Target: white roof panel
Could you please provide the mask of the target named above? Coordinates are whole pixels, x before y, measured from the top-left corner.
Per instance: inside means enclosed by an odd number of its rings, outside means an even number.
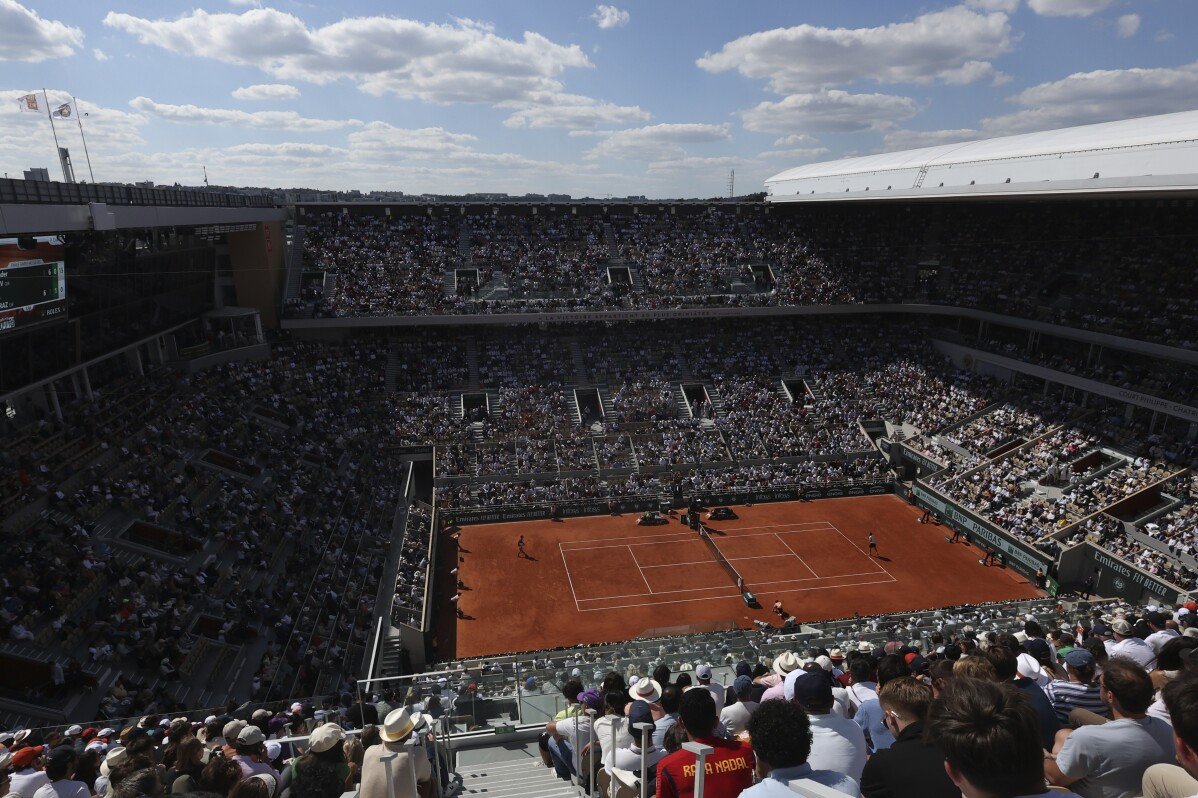
[[[781,172],[765,182],[771,199],[799,199],[834,193],[890,192],[894,196],[909,197],[924,190],[971,186],[970,194],[980,194],[984,185],[1002,185],[1004,195],[1021,184],[1091,180],[1123,180],[1145,176],[1190,175],[1198,172],[1198,110],[1171,114],[850,158],[804,165]],[[1043,193],[1047,186],[1039,185],[1036,192]]]

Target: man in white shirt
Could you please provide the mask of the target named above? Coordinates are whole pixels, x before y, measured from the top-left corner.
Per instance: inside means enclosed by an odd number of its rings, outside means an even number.
[[[849,706],[849,716],[853,715],[861,705],[867,701],[877,700],[876,661],[869,655],[853,657],[850,661],[849,670],[851,682],[847,689]]]
[[[35,792],[33,798],[90,798],[91,792],[86,782],[72,780],[77,762],[77,756],[72,745],[54,748],[46,757],[46,775],[49,781]]]
[[[1150,766],[1175,761],[1173,729],[1165,722],[1145,714],[1155,694],[1151,679],[1143,668],[1125,658],[1111,658],[1106,664],[1100,680],[1103,700],[1111,707],[1113,720],[1108,723],[1059,732],[1053,753],[1047,754],[1044,763],[1044,777],[1053,785],[1070,787],[1086,798],[1132,798],[1140,795],[1143,775]]]
[[[758,707],[758,703],[751,700],[753,689],[752,678],[743,675],[737,677],[732,688],[737,698],[736,702],[724,708],[720,714],[720,721],[731,736],[736,737],[745,732],[749,719]]]
[[[11,765],[14,771],[10,777],[9,795],[18,795],[22,798],[33,798],[34,793],[41,787],[49,783],[49,779],[41,768],[45,746],[33,746],[19,749],[12,753],[11,760]]]
[[[704,663],[695,668],[695,675],[698,682],[695,688],[707,689],[712,695],[718,712],[724,707],[727,699],[725,686],[721,683],[712,681],[712,668],[710,664]]]
[[[1125,619],[1120,618],[1113,621],[1110,627],[1114,637],[1114,641],[1106,641],[1105,647],[1110,658],[1121,658],[1128,659],[1138,664],[1147,671],[1151,671],[1155,667],[1156,655],[1151,646],[1143,640],[1133,636],[1131,624]]]
[[[830,674],[819,669],[806,672],[792,682],[788,680],[788,698],[801,706],[809,716],[813,740],[808,762],[815,770],[828,770],[842,773],[859,782],[868,754],[864,733],[860,726],[854,721],[832,714],[834,699]]]
[[[1171,640],[1180,636],[1176,630],[1167,626],[1167,621],[1164,615],[1158,611],[1152,611],[1146,615],[1145,620],[1152,633],[1144,640],[1152,649],[1155,654],[1159,655],[1161,648]]]

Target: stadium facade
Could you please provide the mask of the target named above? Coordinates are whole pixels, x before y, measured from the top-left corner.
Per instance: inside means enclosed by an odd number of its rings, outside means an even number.
[[[761,501],[897,491],[1000,558],[1007,567],[1058,592],[1090,586],[1131,601],[1175,603],[1193,591],[1087,531],[1096,519],[1117,518],[1134,544],[1176,561],[1179,575],[1196,564],[1143,532],[1145,522],[1185,505],[1198,418],[1194,316],[1198,295],[1190,260],[1198,171],[1198,112],[801,166],[770,178],[767,203],[302,203],[282,209],[237,196],[6,181],[0,185],[0,234],[24,252],[40,237],[60,238],[66,265],[67,317],[0,332],[0,396],[14,440],[32,441],[31,420],[63,424],[65,404],[89,405],[154,373],[219,374],[224,364],[262,360],[309,345],[359,347],[375,371],[371,386],[453,419],[462,441],[397,439],[383,442],[400,469],[372,462],[369,478],[396,488],[373,523],[398,537],[371,561],[381,575],[367,618],[355,618],[343,652],[356,673],[387,678],[440,660],[433,648],[444,587],[434,580],[445,514],[458,523],[603,512],[615,498],[527,500],[517,509],[481,498],[510,484],[605,478],[653,482],[619,508],[637,512],[667,503]],[[597,377],[606,352],[656,342],[682,350],[690,336],[708,334],[730,340],[806,334],[847,360],[856,336],[881,350],[906,334],[918,338],[961,376],[998,386],[985,403],[932,430],[895,415],[863,418],[847,426],[862,449],[815,454],[732,442],[718,374],[694,366],[663,381],[682,418],[695,421],[691,460],[637,461],[635,451],[665,451],[677,432],[587,433],[587,411],[608,419],[621,392],[617,377]],[[1038,541],[947,488],[1023,453],[1077,420],[1101,419],[1122,434],[1091,444],[1062,485],[1082,489],[1112,473],[1137,477],[1132,491],[1095,499]],[[540,465],[531,432],[492,441],[489,431],[505,422],[486,351],[506,348],[532,373],[569,386],[570,434],[550,429],[551,468]],[[856,467],[870,478],[717,491],[673,478],[678,472],[831,462]],[[1001,410],[1013,395],[1069,405],[1076,415],[1005,437],[980,450],[953,435]],[[760,375],[792,405],[835,403],[834,387],[815,368]],[[121,550],[162,563],[188,560],[187,539],[159,526],[128,532]],[[232,394],[256,425],[301,439],[300,404],[255,402],[245,382]],[[21,489],[6,495],[5,531],[19,536],[67,509]],[[260,488],[263,464],[210,447],[182,473],[212,472]],[[408,596],[390,590],[416,535],[433,560]],[[327,667],[310,682],[280,666],[263,695],[285,699],[281,685],[326,689],[342,675]],[[354,471],[340,453],[305,451],[299,464],[331,478]],[[522,260],[542,243],[570,254],[563,269],[525,273]],[[107,455],[108,442],[70,453],[62,476],[73,478]],[[732,251],[728,256],[677,256],[669,240],[675,230],[685,244]],[[9,652],[30,673],[51,668],[52,655]],[[520,339],[554,339],[568,358],[554,362]],[[64,706],[34,717],[65,721],[74,707]],[[1118,269],[1132,262],[1146,265],[1121,284]],[[574,461],[564,453],[581,439],[589,453]],[[1113,298],[1100,309],[1086,304],[1104,289]],[[289,384],[286,370],[268,373],[269,385]],[[1153,463],[1147,477],[1132,474],[1141,458]],[[620,460],[625,437],[634,467]],[[13,713],[34,710],[11,698]],[[320,599],[300,609],[314,618]],[[220,491],[203,482],[204,501]]]

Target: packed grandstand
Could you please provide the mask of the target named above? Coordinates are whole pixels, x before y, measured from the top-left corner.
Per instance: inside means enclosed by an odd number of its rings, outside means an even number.
[[[74,328],[38,327],[4,337],[0,499],[7,553],[0,561],[0,787],[23,798],[212,794],[234,798],[443,795],[483,790],[500,795],[695,795],[696,758],[706,758],[708,795],[772,795],[759,785],[800,779],[802,795],[1038,796],[1051,786],[1085,796],[1192,796],[1198,737],[1198,409],[1198,288],[1192,198],[800,205],[770,202],[298,205],[258,224],[289,232],[271,301],[255,307],[212,307],[213,287],[239,290],[239,230],[147,241],[145,230],[79,233],[66,241]],[[915,506],[948,547],[964,540],[984,567],[997,567],[1038,597],[930,608],[911,582],[909,610],[805,617],[801,593],[718,624],[693,623],[682,601],[607,643],[587,638],[580,609],[577,646],[508,651],[500,629],[487,656],[460,655],[452,631],[464,615],[459,534],[492,522],[536,522],[660,512],[672,534],[684,510],[781,502],[817,503],[883,494]],[[528,758],[496,767],[466,755],[500,732]],[[160,282],[103,283],[141,271],[170,274]],[[560,600],[519,583],[529,605]],[[736,593],[749,603],[752,584],[733,569]]]

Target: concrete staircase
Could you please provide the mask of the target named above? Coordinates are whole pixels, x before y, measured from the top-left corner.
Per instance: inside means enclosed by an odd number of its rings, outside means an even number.
[[[457,796],[484,796],[491,798],[575,798],[580,794],[571,783],[559,779],[553,770],[545,767],[540,761],[527,758],[474,765],[459,765],[457,773],[461,781],[461,788]]]
[[[705,383],[705,388],[711,405],[713,418],[724,418],[726,414],[723,400],[712,383]]]
[[[396,342],[392,341],[389,345],[388,354],[385,372],[386,389],[391,392],[396,391],[396,382],[399,366],[399,351]]]
[[[470,226],[465,217],[463,217],[460,225],[459,232],[458,253],[464,263],[468,264],[471,260],[471,252],[472,232]]]
[[[577,338],[571,338],[568,343],[571,353],[574,371],[574,378],[578,385],[585,385],[588,381],[588,372],[585,364],[585,360],[581,344]]]
[[[608,258],[614,261],[618,259],[618,247],[616,243],[616,239],[613,226],[609,223],[604,223],[604,236],[608,246]]]
[[[477,341],[473,336],[467,338],[466,343],[466,355],[469,372],[469,386],[472,388],[478,388],[480,379],[479,366],[479,357]]]
[[[687,399],[683,387],[681,383],[676,383],[674,387],[675,402],[678,409],[678,416],[681,418],[693,418],[694,416]]]
[[[598,395],[603,411],[605,420],[610,420],[614,419],[616,415],[616,409],[611,398],[610,390],[606,383],[597,388]]]

